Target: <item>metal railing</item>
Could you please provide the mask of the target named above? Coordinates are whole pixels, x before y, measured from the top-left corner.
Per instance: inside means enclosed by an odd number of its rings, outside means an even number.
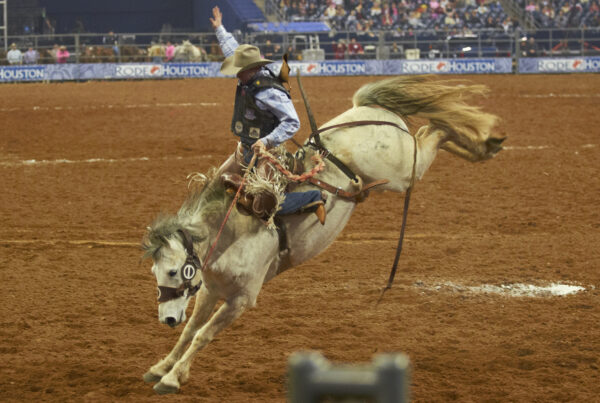
[[[418,58],[422,59],[487,58],[506,57],[516,59],[529,56],[547,57],[584,56],[600,56],[600,28],[588,29],[538,29],[534,32],[516,31],[507,33],[502,30],[485,29],[459,33],[451,30],[382,31],[361,35],[354,32],[304,33],[237,33],[238,42],[252,43],[260,47],[263,53],[272,53],[276,59],[287,52],[292,60],[302,60],[302,55],[315,54],[327,60],[354,59],[379,59]],[[118,33],[113,36],[105,34],[31,35],[7,37],[8,43],[15,43],[22,52],[31,47],[39,52],[38,64],[56,63],[56,49],[63,45],[70,53],[67,63],[148,62],[168,62],[163,50],[170,41],[174,46],[188,40],[202,52],[200,58],[191,60],[188,56],[182,57],[180,53],[175,61],[222,61],[223,57],[214,33],[170,33]],[[348,44],[354,39],[362,46],[362,52],[354,53],[348,51]],[[0,64],[7,64],[6,55],[0,51]],[[267,48],[266,40],[270,40],[272,48]],[[304,52],[316,49],[320,52]]]

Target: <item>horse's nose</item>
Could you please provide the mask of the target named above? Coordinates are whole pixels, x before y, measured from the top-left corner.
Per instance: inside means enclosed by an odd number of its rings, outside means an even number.
[[[176,318],[172,317],[167,317],[165,323],[171,327],[173,327],[172,328],[176,326],[177,322]]]

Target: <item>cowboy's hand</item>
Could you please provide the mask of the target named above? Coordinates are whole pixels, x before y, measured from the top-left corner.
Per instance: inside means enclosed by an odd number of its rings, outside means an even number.
[[[257,140],[252,146],[252,150],[255,154],[259,155],[265,151],[266,150],[266,146],[265,145],[261,140]]]
[[[213,11],[213,17],[215,18],[210,18],[210,21],[212,25],[215,30],[220,26],[222,25],[222,14],[218,6],[215,6],[212,11]]]

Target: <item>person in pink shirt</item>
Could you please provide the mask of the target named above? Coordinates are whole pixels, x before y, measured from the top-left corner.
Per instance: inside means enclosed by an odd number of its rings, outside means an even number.
[[[56,62],[60,64],[62,64],[67,63],[68,57],[69,59],[70,54],[65,45],[62,46],[61,45],[59,49],[56,53]]]
[[[171,42],[167,42],[167,45],[165,49],[165,60],[166,62],[170,62],[172,61],[174,57],[175,47]]]

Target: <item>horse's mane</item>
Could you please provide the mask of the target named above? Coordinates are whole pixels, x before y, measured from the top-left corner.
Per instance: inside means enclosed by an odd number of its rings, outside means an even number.
[[[186,199],[176,215],[161,213],[147,229],[147,232],[142,242],[143,258],[156,258],[161,248],[168,245],[168,240],[177,235],[177,230],[184,229],[189,232],[195,242],[204,239],[206,235],[202,231],[202,227],[206,225],[206,219],[224,211],[230,199],[220,181],[215,175],[216,170],[212,169],[207,175],[195,174],[190,181],[191,188]]]

